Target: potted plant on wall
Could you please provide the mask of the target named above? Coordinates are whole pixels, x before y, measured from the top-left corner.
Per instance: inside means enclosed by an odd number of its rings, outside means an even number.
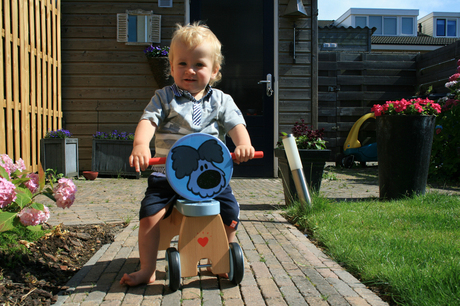
[[[48,131],[43,139],[40,140],[40,159],[43,169],[51,169],[55,171],[55,173],[61,173],[66,177],[78,176],[79,170],[78,142],[78,138],[71,138],[72,134],[68,130],[60,129],[56,131]]]
[[[134,134],[125,132],[119,132],[115,129],[109,133],[97,131],[93,136],[92,149],[92,171],[98,172],[99,175],[120,176],[132,176],[136,178],[140,178],[140,174],[133,169],[129,164],[129,157],[132,151],[133,146]]]
[[[144,51],[148,61],[150,68],[157,83],[159,88],[163,88],[165,86],[174,84],[174,80],[170,73],[170,67],[168,55],[169,53],[169,46],[164,46],[164,47],[149,45]]]
[[[424,194],[426,188],[436,116],[441,110],[440,105],[429,99],[416,98],[408,100],[403,99],[395,101],[388,101],[382,105],[376,104],[372,108],[376,118],[376,124],[379,188],[380,198],[395,199],[418,194]]]
[[[325,128],[313,130],[305,123],[304,119],[300,119],[300,122],[295,122],[292,128],[292,133],[295,138],[302,164],[305,177],[309,188],[313,191],[319,191],[320,189],[322,177],[326,161],[329,159],[331,151],[326,148],[326,142],[323,138]],[[290,204],[297,195],[294,181],[292,177],[286,154],[281,140],[279,141],[275,150],[275,155],[278,159],[279,171],[283,181],[283,187],[286,204]],[[287,133],[281,133],[282,137]]]

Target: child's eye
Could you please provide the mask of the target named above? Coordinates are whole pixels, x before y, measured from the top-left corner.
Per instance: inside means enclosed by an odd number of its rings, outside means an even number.
[[[184,62],[179,62],[178,65],[180,66],[184,66],[187,64]]]
[[[196,66],[199,67],[204,67],[204,64],[202,63],[197,63]]]

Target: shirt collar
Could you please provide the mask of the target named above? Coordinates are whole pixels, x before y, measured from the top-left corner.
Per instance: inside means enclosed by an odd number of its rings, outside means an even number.
[[[189,92],[178,87],[176,83],[174,83],[174,84],[170,86],[175,96],[179,97],[184,96],[195,102],[197,102],[195,98]],[[211,95],[212,91],[212,87],[208,84],[205,89],[206,94],[204,95],[202,99],[206,98]]]

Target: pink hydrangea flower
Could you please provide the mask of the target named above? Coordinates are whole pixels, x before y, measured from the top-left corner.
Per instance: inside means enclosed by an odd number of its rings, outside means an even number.
[[[73,203],[75,199],[75,196],[77,189],[72,180],[66,178],[62,178],[58,180],[58,184],[54,189],[54,196],[56,200],[56,205],[61,208],[69,208]]]
[[[45,222],[49,219],[50,215],[49,207],[45,206],[43,211],[32,208],[26,208],[22,210],[18,214],[21,223],[25,226],[34,226]]]
[[[27,169],[26,168],[26,167],[23,159],[21,157],[19,160],[18,159],[14,165],[15,170],[13,172],[17,170],[21,171],[21,172]]]
[[[5,178],[0,177],[0,208],[6,207],[6,206],[10,204],[14,201],[16,200],[16,192],[15,190],[16,186]]]
[[[25,181],[25,186],[29,189],[32,194],[35,194],[39,188],[39,178],[38,174],[33,173],[29,173],[26,177],[30,178],[26,183]]]
[[[1,154],[0,157],[0,163],[7,171],[9,175],[14,172],[16,167],[15,166],[13,160],[6,154]]]

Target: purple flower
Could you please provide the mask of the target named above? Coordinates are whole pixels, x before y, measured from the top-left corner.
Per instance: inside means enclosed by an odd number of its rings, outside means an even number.
[[[16,186],[8,180],[4,178],[0,177],[0,208],[2,208],[7,206],[16,200]]]
[[[68,138],[72,136],[72,135],[68,130],[60,129],[56,131],[48,131],[44,138],[47,139],[55,139],[53,138],[59,139]]]

